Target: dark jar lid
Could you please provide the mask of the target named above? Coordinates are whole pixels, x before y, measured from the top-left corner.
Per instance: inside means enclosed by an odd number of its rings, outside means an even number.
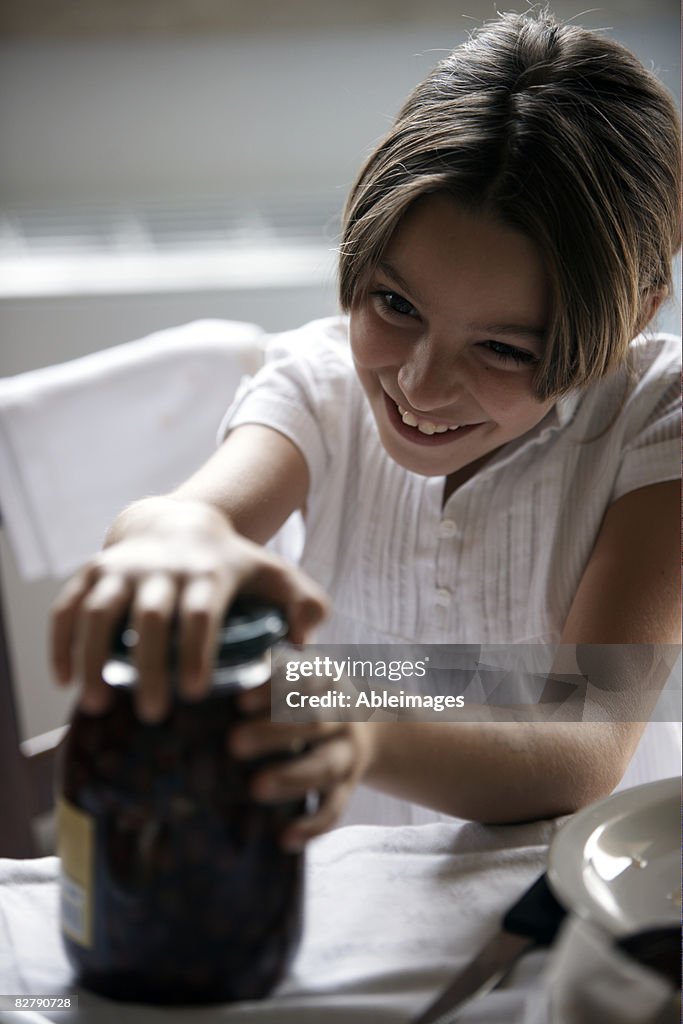
[[[256,599],[240,596],[232,605],[219,631],[215,657],[214,681],[225,683],[239,681],[238,676],[228,670],[261,662],[272,647],[286,636],[288,628],[283,612],[275,606]],[[132,668],[138,637],[137,630],[125,623],[114,638],[111,657],[112,662]],[[110,670],[107,681],[119,685],[131,684],[134,680],[134,673],[130,672],[112,674]],[[177,663],[177,632],[172,632],[169,658],[172,673]]]

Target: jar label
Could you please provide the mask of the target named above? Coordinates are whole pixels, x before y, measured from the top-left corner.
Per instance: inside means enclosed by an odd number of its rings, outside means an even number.
[[[92,918],[94,823],[91,816],[61,796],[57,805],[58,855],[61,859],[60,898],[61,923],[63,932],[75,941],[86,947],[92,947]]]

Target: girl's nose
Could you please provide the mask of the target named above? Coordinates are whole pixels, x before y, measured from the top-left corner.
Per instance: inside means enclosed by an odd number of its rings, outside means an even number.
[[[423,338],[414,345],[405,358],[398,372],[397,378],[398,384],[405,398],[415,410],[426,412],[445,408],[454,403],[466,388],[467,373],[464,360],[456,345],[443,342],[433,338]]]

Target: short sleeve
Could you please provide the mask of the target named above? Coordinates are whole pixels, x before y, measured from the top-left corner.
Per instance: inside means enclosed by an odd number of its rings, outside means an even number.
[[[644,345],[636,360],[637,381],[623,411],[625,419],[622,454],[612,496],[613,501],[636,488],[680,478],[681,433],[681,340],[670,336],[659,336]]]
[[[222,442],[230,431],[243,424],[256,423],[270,427],[280,432],[295,444],[305,458],[310,475],[311,493],[316,493],[328,470],[335,438],[343,435],[335,422],[343,415],[352,368],[348,352],[346,324],[344,318],[332,318],[310,323],[302,328],[271,337],[266,344],[265,365],[253,376],[244,379],[222,421],[218,433],[218,443]]]

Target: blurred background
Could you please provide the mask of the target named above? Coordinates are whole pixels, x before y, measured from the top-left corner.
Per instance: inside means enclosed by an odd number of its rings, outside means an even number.
[[[72,357],[200,316],[253,320],[270,330],[286,328],[335,310],[333,252],[344,197],[364,156],[384,132],[410,88],[473,26],[496,14],[495,0],[170,0],[5,0],[0,18],[0,121],[3,143],[0,158],[0,374],[5,375]],[[579,0],[550,4],[557,14],[606,31],[634,49],[677,93],[679,66],[679,7],[675,0],[611,0],[586,13]]]
[[[386,129],[410,88],[473,27],[497,13],[491,0],[130,0],[5,0],[0,13],[0,377],[56,363],[194,319],[209,317],[249,320],[273,331],[336,312],[334,252],[344,198],[362,160]],[[22,583],[5,540],[1,538],[6,612],[10,621],[12,656],[20,687],[22,733],[27,738],[62,723],[71,697],[49,686],[43,638],[47,609],[57,588],[53,582]],[[677,0],[610,0],[586,12],[580,0],[558,0],[550,5],[557,15],[603,31],[631,47],[678,96],[680,65],[680,15]],[[679,331],[679,307],[673,301],[659,318],[662,328]],[[528,7],[520,0],[505,4],[506,11]]]

